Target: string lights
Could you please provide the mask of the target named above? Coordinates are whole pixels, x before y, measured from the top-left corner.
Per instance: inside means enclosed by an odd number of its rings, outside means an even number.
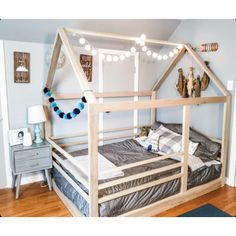
[[[129,58],[130,56],[138,51],[146,54],[146,56],[151,57],[159,61],[163,60],[165,61],[172,57],[176,54],[183,48],[183,44],[180,44],[175,48],[164,54],[161,54],[154,51],[149,48],[145,45],[146,35],[142,34],[140,37],[135,39],[135,45],[132,46],[129,51],[128,51],[123,54],[119,55],[99,54],[99,56],[102,60],[106,60],[108,62],[114,62],[123,61],[126,59],[124,58]],[[81,46],[83,46],[86,51],[91,53],[93,56],[97,55],[97,51],[85,38],[81,36],[78,41]]]

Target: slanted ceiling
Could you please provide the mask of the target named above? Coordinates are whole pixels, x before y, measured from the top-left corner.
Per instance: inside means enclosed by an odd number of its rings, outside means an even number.
[[[60,20],[34,20],[36,19],[18,20],[2,19],[0,22],[0,39],[7,40],[21,41],[28,42],[49,43],[53,43],[55,36],[56,29],[60,27],[77,28],[84,30],[88,30],[101,32],[108,33],[112,33],[125,35],[137,37],[144,33],[150,38],[160,39],[163,40],[167,40],[175,30],[179,24],[180,24],[181,20],[167,19],[155,19],[149,20],[145,19],[141,20],[130,20],[132,19],[125,20],[93,19],[80,19],[66,20],[68,19]]]

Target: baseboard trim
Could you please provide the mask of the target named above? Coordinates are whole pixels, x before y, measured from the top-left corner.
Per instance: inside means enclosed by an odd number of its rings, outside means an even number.
[[[226,179],[226,184],[231,187],[236,187],[236,183],[235,185],[234,181],[230,180],[227,176]]]

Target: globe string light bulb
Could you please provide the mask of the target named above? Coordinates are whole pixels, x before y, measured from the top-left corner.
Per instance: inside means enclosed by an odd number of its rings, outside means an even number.
[[[164,56],[163,54],[163,60],[167,60],[168,58],[169,57],[165,54]]]
[[[147,51],[147,47],[145,46],[143,46],[142,49],[143,52],[146,52]]]
[[[157,58],[158,60],[162,60],[162,55],[159,55]]]
[[[146,40],[146,35],[144,34],[143,33],[140,37],[140,38],[142,41]]]
[[[152,56],[153,58],[157,58],[158,55],[155,51]]]
[[[173,52],[169,52],[169,56],[172,57],[174,56],[174,53]]]
[[[130,52],[126,52],[125,55],[127,58],[131,56],[131,53]]]
[[[141,42],[140,38],[138,38],[135,40],[136,44],[140,44]]]
[[[113,61],[116,62],[119,60],[118,56],[114,55],[116,56],[113,56]]]
[[[106,58],[107,61],[110,62],[112,61],[112,56],[110,55],[109,54]]]
[[[144,46],[145,45],[145,41],[141,41],[140,44],[140,46]]]
[[[178,53],[178,49],[176,48],[172,51],[176,54]]]
[[[151,50],[149,50],[145,53],[149,56],[151,56],[152,53]]]
[[[79,39],[79,43],[82,45],[84,45],[86,41],[85,38],[84,39],[83,37]]]
[[[122,62],[125,58],[125,56],[124,55],[120,55],[120,57],[119,57]]]
[[[85,44],[85,49],[86,51],[90,51],[91,49],[91,47],[88,43],[86,46]]]
[[[136,48],[135,47],[131,47],[130,51],[132,52],[130,53],[135,53],[136,52]]]

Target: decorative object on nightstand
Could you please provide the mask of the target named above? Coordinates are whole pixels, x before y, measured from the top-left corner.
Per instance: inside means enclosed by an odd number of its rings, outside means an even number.
[[[10,146],[18,145],[23,143],[23,140],[26,133],[28,132],[27,128],[19,128],[21,129],[17,129],[9,130],[9,140]]]
[[[26,146],[31,146],[32,144],[32,140],[31,133],[30,132],[26,132],[24,135],[23,140],[23,146],[28,147]]]
[[[39,144],[35,144],[35,142],[32,146],[28,147],[25,147],[21,145],[14,146],[10,148],[11,154],[11,158],[12,180],[12,188],[16,187],[16,199],[20,198],[19,197],[20,191],[20,186],[22,174],[40,171],[44,170],[48,185],[50,192],[52,189],[50,170],[52,167],[52,148],[50,144],[46,141],[43,141],[43,142]]]
[[[32,106],[28,108],[28,123],[30,124],[34,124],[35,126],[35,131],[34,129],[35,135],[34,143],[39,143],[43,142],[42,138],[41,137],[40,123],[42,123],[46,121],[46,118],[44,110],[42,105],[35,105],[37,106]]]

